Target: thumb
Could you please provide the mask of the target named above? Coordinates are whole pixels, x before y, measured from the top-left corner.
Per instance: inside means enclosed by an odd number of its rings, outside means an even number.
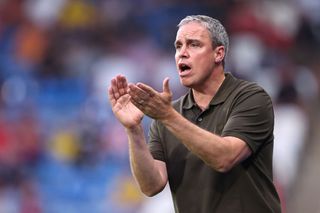
[[[163,92],[166,93],[171,93],[171,91],[169,85],[169,79],[167,76],[163,81]]]

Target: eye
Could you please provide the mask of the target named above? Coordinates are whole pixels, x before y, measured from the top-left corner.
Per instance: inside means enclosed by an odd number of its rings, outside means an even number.
[[[177,50],[181,48],[182,45],[178,43],[176,44],[175,45],[175,49],[177,49]]]
[[[190,46],[193,47],[200,47],[200,43],[196,41],[194,41],[190,43]]]

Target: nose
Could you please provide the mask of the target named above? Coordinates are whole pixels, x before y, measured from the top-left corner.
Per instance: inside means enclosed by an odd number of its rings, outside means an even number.
[[[180,49],[175,50],[177,51],[176,54],[178,57],[179,58],[185,58],[189,57],[189,54],[187,50],[186,46],[181,46]]]

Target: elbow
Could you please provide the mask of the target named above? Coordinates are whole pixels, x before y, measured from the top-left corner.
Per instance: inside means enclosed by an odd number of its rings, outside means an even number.
[[[142,193],[148,197],[152,197],[156,195],[162,191],[164,187],[162,188],[158,187],[160,188],[147,188],[149,189],[144,188],[140,188]]]
[[[152,197],[158,194],[159,192],[146,191],[142,191],[144,195],[148,197]]]
[[[215,170],[218,172],[222,173],[226,173],[230,171],[234,166],[235,165],[231,162],[233,161],[225,160],[221,160],[220,162],[210,163],[209,166],[210,166]]]
[[[140,189],[142,193],[148,197],[152,197],[156,195],[162,191],[165,187],[167,182],[161,182],[156,183],[149,183],[141,185],[140,184]]]
[[[217,171],[221,173],[226,173],[230,171],[233,167],[232,165],[226,164],[225,165],[221,165],[216,168],[216,172]]]

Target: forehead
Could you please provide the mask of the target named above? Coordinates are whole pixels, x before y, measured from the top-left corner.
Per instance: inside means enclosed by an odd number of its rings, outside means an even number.
[[[187,39],[197,39],[201,40],[206,39],[210,39],[210,36],[208,31],[207,28],[200,23],[194,21],[181,26],[178,30],[177,33],[176,37],[176,41],[179,41]]]

